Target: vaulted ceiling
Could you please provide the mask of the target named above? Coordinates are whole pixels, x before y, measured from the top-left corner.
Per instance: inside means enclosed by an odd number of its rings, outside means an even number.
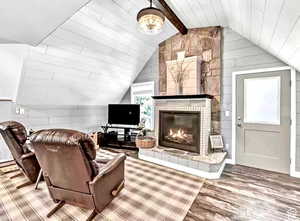
[[[76,11],[85,5],[89,0],[40,0],[27,0],[23,1],[17,0],[8,0],[6,1],[1,1],[0,8],[0,42],[11,43],[19,42],[34,45],[38,44],[54,30],[73,15]]]
[[[47,105],[52,104],[61,105],[65,104],[69,105],[78,104],[99,104],[118,103],[132,82],[156,49],[159,43],[177,32],[168,21],[163,32],[155,37],[143,34],[138,29],[136,20],[136,16],[139,10],[149,4],[147,0],[134,1],[114,0],[93,0],[81,9],[62,25],[53,32],[36,47],[29,47],[29,52],[27,57],[24,62],[22,77],[17,100],[18,103],[26,105],[30,104]]]
[[[28,54],[24,62],[18,96],[19,103],[28,104],[105,104],[119,101],[131,83],[155,50],[160,42],[175,34],[177,30],[167,21],[162,33],[156,36],[148,36],[139,32],[136,21],[136,14],[142,8],[148,6],[148,0],[93,0],[89,2],[85,0],[72,0],[60,1],[28,0],[25,4],[12,0],[0,6],[0,42],[19,42],[34,45],[40,42],[36,47],[28,46]],[[300,0],[165,0],[168,4],[188,28],[213,26],[217,25],[228,26],[240,34],[292,66],[300,70],[300,6]],[[62,3],[63,7],[56,8]],[[39,7],[32,9],[35,4]]]
[[[254,43],[258,45],[273,55],[279,58],[288,64],[300,70],[300,0],[184,0],[166,0],[170,6],[189,28],[217,25],[229,26],[229,27]]]

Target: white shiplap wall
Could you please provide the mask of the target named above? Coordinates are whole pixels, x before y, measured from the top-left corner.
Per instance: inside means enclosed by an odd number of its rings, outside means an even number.
[[[55,31],[37,47],[30,47],[28,56],[24,63],[23,72],[17,100],[19,104],[30,105],[105,105],[109,103],[115,103],[119,102],[130,84],[146,63],[161,41],[176,33],[176,29],[167,22],[162,33],[154,37],[143,34],[139,32],[136,21],[136,13],[143,7],[148,5],[147,0],[137,1],[105,0],[94,0],[79,11]]]
[[[92,105],[94,106],[84,105],[28,105],[30,106],[19,105],[13,102],[9,101],[0,101],[0,122],[11,120],[14,120],[23,123],[27,130],[31,129],[36,130],[54,128],[61,128],[78,130],[87,133],[99,131],[101,125],[105,125],[107,122],[107,106],[100,106]],[[9,151],[1,136],[0,137],[0,162],[11,159]],[[20,107],[24,109],[24,114],[20,115],[16,113],[16,109]]]

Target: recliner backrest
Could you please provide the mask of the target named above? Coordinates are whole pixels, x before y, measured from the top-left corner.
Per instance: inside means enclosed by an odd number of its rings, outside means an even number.
[[[62,129],[50,129],[48,130],[43,130],[36,132],[30,136],[30,140],[33,147],[37,158],[43,170],[44,176],[50,181],[51,185],[57,188],[85,193],[90,193],[88,182],[92,180],[95,175],[92,166],[92,162],[96,156],[96,152],[94,144],[90,137],[87,135],[78,131]]]
[[[0,132],[10,151],[13,157],[16,162],[19,162],[21,157],[24,153],[23,146],[25,144],[27,137],[26,129],[25,128],[22,124],[15,121],[8,121],[0,123]]]

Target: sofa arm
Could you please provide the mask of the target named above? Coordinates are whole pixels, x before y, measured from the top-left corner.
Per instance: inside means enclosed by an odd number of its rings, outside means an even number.
[[[99,174],[89,183],[91,192],[93,196],[97,211],[99,212],[103,210],[112,200],[114,197],[113,191],[119,189],[120,185],[123,184],[124,180],[124,176],[125,162],[126,157],[125,154],[118,154],[116,157],[101,168]]]

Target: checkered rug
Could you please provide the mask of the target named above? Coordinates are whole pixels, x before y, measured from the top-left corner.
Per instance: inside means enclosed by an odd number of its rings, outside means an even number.
[[[203,184],[204,181],[196,177],[164,167],[129,157],[127,156],[125,170],[125,187],[119,194],[94,220],[113,221],[178,221],[183,220]],[[69,205],[66,205],[55,213],[50,219],[46,218],[46,215],[55,205],[49,196],[45,182],[41,182],[38,190],[34,190],[34,185],[28,186],[16,191],[16,186],[26,181],[26,177],[19,177],[12,179],[8,178],[14,174],[10,174],[0,176],[0,221],[16,221],[27,220],[31,221],[46,220],[58,220],[62,221],[69,220],[85,220],[92,211]],[[106,151],[98,151],[97,157],[113,158],[114,153]]]

